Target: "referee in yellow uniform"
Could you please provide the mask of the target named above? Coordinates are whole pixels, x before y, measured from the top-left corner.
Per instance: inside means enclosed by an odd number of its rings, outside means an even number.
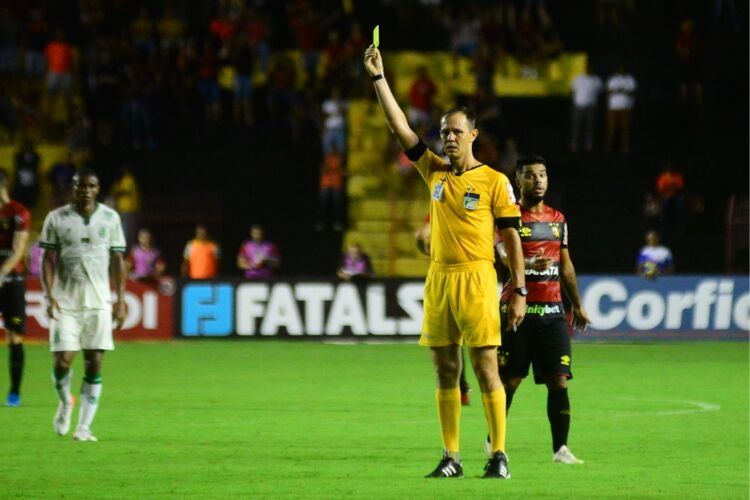
[[[492,454],[485,468],[484,478],[510,479],[507,458],[504,452],[506,428],[505,393],[498,374],[496,349],[500,342],[500,327],[498,285],[494,266],[494,225],[502,232],[515,292],[508,309],[508,328],[516,328],[524,318],[526,308],[523,253],[518,232],[520,213],[507,177],[475,159],[471,145],[478,135],[473,114],[466,108],[451,109],[442,117],[440,131],[444,151],[451,163],[446,163],[425,145],[410,127],[384,76],[382,59],[378,48],[371,46],[366,50],[364,61],[390,128],[426,183],[431,195],[430,219],[432,224],[431,263],[425,284],[424,319],[420,344],[431,348],[437,379],[436,397],[444,450],[444,455],[437,467],[426,477],[462,477],[463,471],[459,450],[461,345],[465,343],[480,386],[490,434]]]

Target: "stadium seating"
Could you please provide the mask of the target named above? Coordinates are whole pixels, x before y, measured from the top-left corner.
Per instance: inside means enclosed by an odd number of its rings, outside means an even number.
[[[384,64],[388,67],[398,67],[398,73],[395,79],[394,92],[398,98],[405,98],[420,66],[428,67],[431,78],[440,83],[435,101],[439,107],[453,106],[453,96],[458,94],[469,95],[474,93],[476,88],[472,62],[469,58],[462,57],[458,58],[447,52],[435,52],[431,53],[403,51],[385,56]],[[500,60],[495,74],[494,83],[495,93],[500,96],[533,97],[569,95],[571,83],[575,77],[585,71],[587,56],[582,53],[567,53],[538,67],[538,78],[523,77],[520,63],[512,56],[503,56]]]
[[[390,149],[390,135],[384,118],[375,102],[363,100],[351,102],[349,110],[350,137],[349,146],[349,179],[348,186],[350,225],[345,241],[360,243],[372,259],[374,270],[378,276],[423,276],[427,271],[428,259],[420,254],[416,248],[414,235],[428,211],[428,198],[403,193],[398,189],[399,174],[395,172],[387,153]]]
[[[415,243],[415,232],[421,225],[429,209],[428,199],[418,187],[405,193],[402,185],[400,175],[392,165],[392,142],[385,119],[375,100],[354,100],[349,105],[349,174],[348,187],[350,228],[344,241],[360,243],[372,259],[374,270],[378,276],[424,276],[429,263],[428,258],[419,252]],[[390,77],[397,98],[404,103],[419,66],[428,67],[432,78],[441,82],[435,104],[442,108],[453,106],[455,94],[472,94],[476,88],[470,60],[466,58],[455,59],[452,54],[445,52],[432,53],[404,51],[386,55],[385,66],[398,68],[397,74]],[[509,57],[504,59],[495,78],[496,91],[499,95],[514,96],[534,96],[563,95],[568,93],[572,79],[585,70],[586,58],[584,54],[567,54],[545,66],[539,79],[521,78],[519,63]]]

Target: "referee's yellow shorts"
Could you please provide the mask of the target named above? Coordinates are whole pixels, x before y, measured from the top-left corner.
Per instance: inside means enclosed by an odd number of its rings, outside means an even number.
[[[447,265],[433,262],[430,266],[425,283],[424,300],[424,315],[420,345],[434,347],[465,344],[470,347],[499,346],[501,342],[497,274],[491,261],[474,261],[467,263]]]

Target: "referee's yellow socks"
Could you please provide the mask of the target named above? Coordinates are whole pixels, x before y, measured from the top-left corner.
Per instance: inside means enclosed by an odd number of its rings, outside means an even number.
[[[506,395],[504,389],[501,388],[489,393],[482,393],[482,397],[489,430],[492,452],[500,451],[504,451],[505,447],[506,433],[506,407],[505,409]]]
[[[436,399],[444,449],[450,453],[457,453],[459,450],[459,432],[461,408],[461,400],[460,389],[458,387],[450,389],[436,389]]]

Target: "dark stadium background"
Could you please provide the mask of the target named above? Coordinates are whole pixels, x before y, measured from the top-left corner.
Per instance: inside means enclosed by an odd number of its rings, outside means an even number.
[[[567,51],[586,52],[597,73],[604,79],[622,62],[638,78],[632,154],[568,154],[570,97],[501,98],[505,122],[517,139],[521,152],[538,152],[549,159],[551,176],[550,202],[565,212],[571,222],[571,248],[579,273],[630,273],[645,230],[641,215],[643,196],[653,185],[655,177],[668,158],[685,174],[690,193],[703,200],[705,212],[690,214],[687,236],[673,243],[680,273],[722,273],[728,270],[726,261],[727,203],[731,196],[747,201],[748,186],[748,55],[746,2],[736,2],[742,31],[734,33],[724,15],[718,28],[713,27],[712,2],[667,0],[623,2],[622,33],[609,33],[596,28],[598,2],[591,0],[556,0],[545,2]],[[222,273],[235,274],[234,255],[251,222],[262,222],[284,253],[284,276],[332,276],[342,245],[341,233],[313,231],[321,150],[315,116],[324,88],[306,88],[299,94],[299,133],[294,137],[285,117],[272,116],[265,105],[265,88],[255,88],[255,124],[251,127],[228,124],[208,126],[200,118],[188,124],[166,115],[154,124],[159,146],[153,152],[95,145],[92,165],[100,171],[105,188],[113,181],[122,162],[130,163],[140,185],[144,202],[142,222],[152,227],[173,272],[178,269],[181,252],[196,222],[206,222],[223,248]],[[340,1],[307,1],[317,13],[341,16],[332,26],[343,26],[353,18],[360,22],[367,36],[373,24],[380,24],[383,53],[403,49],[426,51],[448,50],[448,36],[445,28],[434,21],[430,2],[402,1],[343,2],[353,9],[345,15]],[[706,44],[702,60],[705,105],[699,110],[685,110],[677,103],[676,92],[678,71],[673,45],[680,19],[693,17]],[[20,28],[37,5],[50,27],[62,28],[76,48],[84,51],[94,43],[91,35],[81,28],[79,3],[75,1],[4,1]],[[266,14],[271,26],[270,50],[295,49],[295,40],[286,15],[286,5],[306,2],[258,1],[259,10]],[[209,36],[208,26],[223,2],[187,0],[168,2],[182,12],[189,34],[198,38]],[[165,3],[121,0],[94,3],[106,13],[109,32],[118,33],[144,6],[157,19]],[[4,86],[11,92],[23,81],[22,74],[3,75]],[[734,271],[747,271],[747,253],[739,255]],[[59,141],[63,132],[54,129],[38,141]],[[458,12],[466,2],[434,2]],[[493,1],[469,3],[486,10]],[[83,95],[89,114],[94,104]],[[397,76],[398,67],[386,69]]]
[[[74,143],[79,161],[99,171],[104,201],[123,164],[130,165],[142,193],[140,224],[150,227],[168,262],[168,275],[156,281],[126,281],[127,317],[102,371],[106,386],[94,429],[100,443],[79,443],[55,434],[51,425],[57,399],[50,378],[48,301],[37,276],[26,279],[25,367],[20,408],[0,408],[0,498],[491,498],[503,493],[520,498],[747,498],[750,485],[748,451],[750,424],[748,218],[749,151],[748,0],[0,0],[0,167],[16,170],[13,159],[28,135],[41,155],[43,194],[33,208],[33,239],[54,204],[46,174]],[[318,50],[334,28],[346,39],[353,22],[358,22],[368,43],[373,25],[378,25],[387,78],[403,100],[417,61],[444,62],[427,68],[434,74],[449,74],[450,32],[468,12],[484,21],[493,7],[545,7],[565,49],[553,62],[580,71],[585,58],[604,82],[621,63],[638,79],[630,154],[603,152],[606,98],[600,94],[594,152],[570,153],[571,96],[564,77],[551,82],[496,74],[503,130],[491,138],[501,145],[511,135],[522,152],[546,156],[550,173],[549,204],[565,213],[570,227],[570,250],[590,328],[573,339],[572,424],[571,447],[586,464],[566,469],[551,462],[544,388],[527,381],[514,399],[508,422],[508,448],[514,479],[499,484],[480,480],[487,429],[479,383],[470,372],[471,404],[462,409],[461,446],[467,478],[458,483],[422,479],[440,450],[429,353],[415,344],[422,327],[423,278],[430,259],[416,252],[414,230],[423,225],[429,194],[415,178],[414,201],[403,203],[406,170],[388,146],[384,120],[357,52],[345,80],[353,105],[349,123],[379,133],[357,138],[374,150],[360,155],[359,180],[375,172],[393,180],[378,187],[371,208],[379,218],[362,221],[364,195],[350,193],[348,231],[315,230],[322,157],[320,107],[332,84],[326,79],[295,89],[287,111],[268,107],[269,85],[255,87],[253,125],[234,123],[227,112],[215,124],[205,115],[198,90],[196,60],[180,50],[147,59],[164,40],[153,34],[136,41],[134,23],[142,12],[150,23],[164,21],[169,11],[185,29],[178,44],[208,41],[215,56],[220,44],[212,24],[222,12],[257,13],[267,21],[272,59],[300,55],[298,18],[319,31],[312,45]],[[677,276],[636,277],[635,262],[646,231],[660,221],[644,217],[644,199],[668,161],[685,176],[686,232],[664,238],[674,252]],[[66,117],[58,107],[45,107],[45,71],[26,75],[26,55],[37,53],[61,30],[78,55],[73,98],[82,112]],[[279,277],[254,281],[241,277],[234,258],[252,223],[262,223],[283,255]],[[183,250],[197,223],[205,223],[222,248],[220,276],[210,280],[178,279]],[[91,82],[114,77],[127,97],[146,95],[153,120],[153,143],[129,140],[121,123],[120,97],[101,100]],[[675,50],[680,24],[692,18],[703,47],[697,60],[705,98],[702,106],[680,103],[677,86],[683,72]],[[377,278],[351,283],[335,275],[343,244],[360,238],[376,264]],[[466,63],[458,80],[447,76],[436,84],[464,89],[476,79]],[[0,347],[0,390],[6,390],[9,355]],[[78,382],[87,371],[77,355],[73,389],[80,403]],[[472,104],[474,96],[459,94],[449,104]],[[107,50],[117,57],[102,65]]]

